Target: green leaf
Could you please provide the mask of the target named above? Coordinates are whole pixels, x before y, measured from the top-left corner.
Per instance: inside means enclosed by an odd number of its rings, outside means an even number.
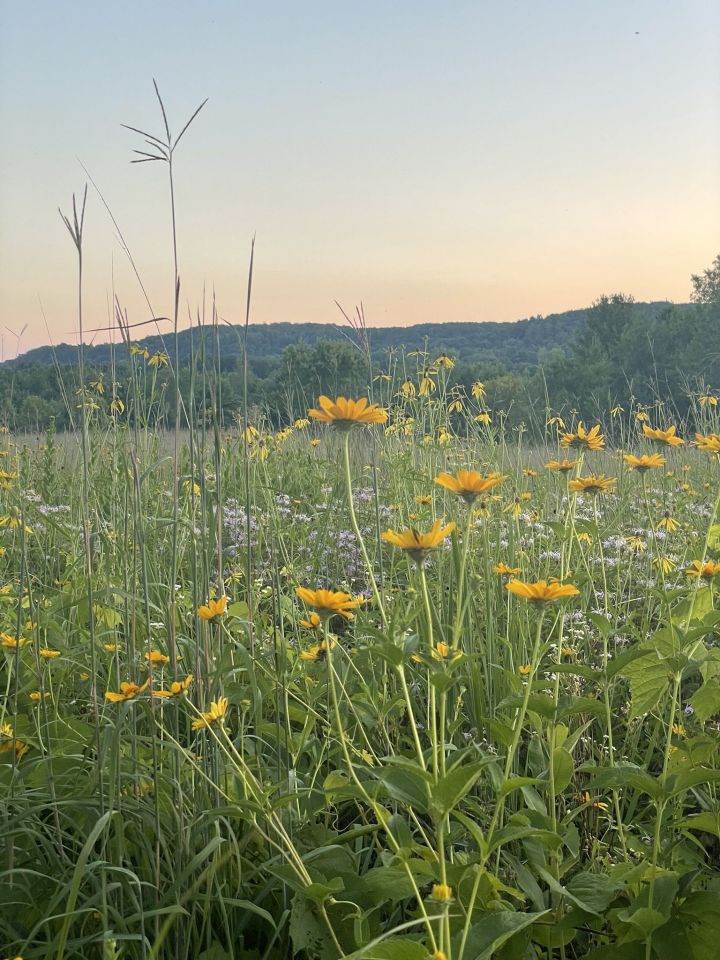
[[[569,785],[572,780],[574,772],[574,765],[572,757],[563,747],[556,747],[552,753],[552,759],[554,778],[554,795],[557,796]]]
[[[695,716],[700,723],[704,723],[712,716],[720,711],[720,683],[716,677],[712,677],[703,684],[690,699],[690,703],[694,710]]]
[[[678,825],[683,828],[691,830],[695,830],[708,833],[720,838],[720,811],[706,811],[701,813],[689,816],[680,821]]]
[[[546,915],[549,911],[534,913],[524,913],[507,910],[503,910],[486,914],[481,920],[470,928],[465,950],[465,956],[477,960],[489,960],[498,949],[510,938]],[[457,946],[453,952],[459,949],[459,937],[457,937]]]
[[[622,674],[629,680],[631,695],[631,711],[630,718],[635,719],[649,712],[655,708],[666,691],[672,679],[672,672],[667,662],[659,658],[656,653],[651,653],[627,664]]]
[[[418,941],[404,938],[400,939],[389,938],[381,943],[360,951],[353,956],[360,960],[428,960],[428,952],[426,947]]]
[[[684,901],[679,911],[679,917],[689,932],[689,938],[692,950],[692,960],[716,960],[720,941],[720,897],[717,893],[709,892],[695,892]]]
[[[442,818],[452,811],[473,786],[479,777],[487,761],[479,761],[468,765],[457,767],[451,771],[433,788],[430,805],[433,812],[438,818]]]
[[[587,912],[602,915],[607,909],[620,891],[624,888],[624,884],[613,879],[605,874],[584,871],[575,875],[567,884],[565,888],[568,895],[576,905]]]
[[[430,791],[428,779],[420,768],[416,769],[401,767],[393,767],[380,770],[379,775],[387,791],[391,798],[401,803],[411,805],[413,809],[428,812],[430,801]]]
[[[579,769],[592,774],[591,780],[588,785],[588,789],[625,788],[632,788],[648,795],[658,801],[662,794],[662,788],[659,782],[642,768],[634,764],[628,763],[619,763],[613,767],[602,767],[584,766]]]

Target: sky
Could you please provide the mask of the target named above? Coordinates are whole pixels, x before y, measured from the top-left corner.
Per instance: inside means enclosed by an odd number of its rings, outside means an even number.
[[[206,96],[209,100],[182,140],[174,156],[182,327],[216,301],[222,320],[243,321],[251,237],[256,236],[251,321],[339,322],[338,302],[349,312],[362,301],[368,325],[511,320],[586,306],[604,293],[625,292],[640,300],[688,300],[691,274],[707,268],[720,249],[720,4],[715,0],[432,0],[299,2],[83,0],[0,0],[0,349],[4,360],[41,343],[77,342],[75,250],[58,214],[92,177],[123,233],[157,317],[172,312],[173,268],[167,164],[130,164],[143,141],[122,123],[159,135],[163,126],[151,80],[158,81],[174,134]],[[99,194],[89,185],[84,242],[85,329],[109,326],[114,295],[135,324],[151,315]],[[86,336],[98,342],[116,335],[100,332]]]

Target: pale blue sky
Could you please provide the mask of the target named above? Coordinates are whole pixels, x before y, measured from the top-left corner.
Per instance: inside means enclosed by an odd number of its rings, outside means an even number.
[[[250,236],[258,232],[254,319],[334,322],[336,298],[349,308],[363,299],[370,324],[509,319],[586,305],[604,292],[626,291],[641,299],[688,299],[690,273],[708,266],[720,248],[720,5],[714,0],[558,0],[462,2],[183,2],[0,1],[0,323],[18,331],[27,322],[22,347],[47,341],[41,301],[54,341],[73,339],[73,250],[56,213],[84,183],[79,157],[101,187],[127,237],[158,313],[170,311],[172,286],[165,170],[160,164],[129,165],[137,141],[120,123],[161,132],[151,79],[157,77],[176,131],[203,97],[210,100],[177,152],[177,193],[183,302],[195,309],[205,286],[215,286],[222,315],[231,322],[241,318]],[[104,325],[112,281],[132,320],[146,319],[143,304],[102,207],[91,190],[86,233],[88,325]],[[5,331],[5,357],[14,354],[13,338]]]

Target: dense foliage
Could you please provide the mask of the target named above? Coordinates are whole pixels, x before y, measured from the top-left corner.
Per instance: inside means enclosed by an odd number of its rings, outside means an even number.
[[[372,385],[381,406],[320,398],[317,409],[280,432],[249,423],[222,430],[217,376],[188,401],[189,431],[174,435],[155,430],[155,367],[139,352],[124,410],[86,382],[80,433],[30,439],[0,433],[0,940],[8,957],[65,960],[406,960],[715,959],[720,920],[719,726],[720,406],[714,393],[698,398],[694,435],[662,402],[607,413],[619,450],[596,424],[551,418],[538,445],[487,413],[481,383],[462,396],[452,387],[452,361],[441,356],[402,383],[380,379]]]
[[[692,404],[691,396],[720,381],[720,350],[713,346],[720,332],[720,305],[714,300],[683,305],[639,304],[622,295],[602,298],[590,309],[512,323],[442,324],[357,331],[316,324],[249,325],[247,336],[248,399],[277,425],[293,421],[319,393],[358,393],[373,375],[389,373],[401,383],[418,367],[443,353],[457,360],[450,383],[468,392],[473,381],[485,382],[488,410],[505,412],[513,424],[534,422],[533,411],[548,406],[557,411],[576,409],[588,417],[617,405],[663,399],[673,404],[679,416],[686,416]],[[0,418],[15,430],[43,431],[53,418],[57,429],[65,429],[77,422],[78,348],[64,346],[34,350],[0,367]],[[187,406],[193,377],[198,391],[209,367],[220,373],[217,383],[225,423],[231,421],[243,403],[245,383],[245,335],[242,328],[217,325],[181,332],[178,338],[179,386]],[[85,348],[85,362],[92,379],[126,404],[132,375],[127,346],[102,345]],[[172,362],[142,379],[166,425],[173,425],[175,417],[173,363],[176,349],[172,338],[149,337],[138,344],[149,356],[167,355]],[[411,370],[401,369],[399,356],[421,351],[421,357],[410,358]]]

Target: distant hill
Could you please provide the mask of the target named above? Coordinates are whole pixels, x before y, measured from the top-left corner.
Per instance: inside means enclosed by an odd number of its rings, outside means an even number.
[[[434,355],[446,353],[469,364],[494,361],[510,369],[521,371],[536,366],[541,352],[553,348],[568,349],[587,319],[588,308],[508,322],[457,322],[421,324],[403,327],[373,327],[368,330],[372,354],[380,362],[389,348],[423,349],[426,343]],[[280,358],[286,347],[299,343],[314,344],[322,340],[346,341],[353,334],[349,328],[331,324],[305,323],[250,324],[248,331],[248,355],[251,368],[255,369]],[[36,364],[73,365],[77,363],[78,347],[61,343],[55,347],[45,346],[33,349],[1,365],[6,368]],[[218,329],[220,357],[222,369],[233,369],[242,355],[243,327],[222,325]],[[186,365],[202,338],[213,331],[207,327],[181,331],[179,335],[180,362]],[[125,355],[124,347],[105,343],[86,347],[85,360],[91,366],[101,366],[109,362],[114,348],[117,357]],[[631,309],[650,326],[668,305],[668,302],[634,303]],[[153,335],[137,340],[151,352],[170,348],[173,337]],[[206,339],[207,349],[215,349],[213,333],[212,344]]]

